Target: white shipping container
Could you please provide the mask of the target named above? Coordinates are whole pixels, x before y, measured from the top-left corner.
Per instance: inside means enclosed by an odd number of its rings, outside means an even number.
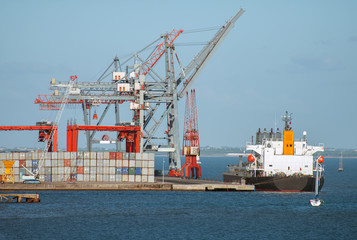
[[[93,175],[91,174],[96,174],[97,172],[97,168],[95,167],[90,167],[90,174]]]
[[[135,167],[135,160],[129,160],[129,167]]]
[[[60,175],[64,175],[64,170],[65,172],[64,167],[58,167],[57,170],[57,174]]]
[[[90,177],[89,174],[84,174],[83,177],[83,181],[85,182],[89,182]]]
[[[118,174],[116,176],[115,174],[115,178],[116,182],[121,182],[122,180],[122,175]]]
[[[116,160],[109,160],[109,166],[111,167],[115,167],[116,165]]]
[[[60,160],[59,158],[57,161],[57,166],[60,167],[64,167],[64,160],[62,159]]]
[[[77,159],[76,164],[76,166],[81,167],[83,166],[84,160],[82,159]]]
[[[20,167],[19,166],[19,160],[15,160],[14,165],[12,165],[16,168]]]
[[[109,167],[109,160],[103,160],[103,166],[105,167]]]
[[[54,155],[52,152],[52,160],[60,159],[64,159],[64,152],[56,152],[58,153]]]
[[[71,162],[71,166],[77,166],[77,160],[76,159],[72,159]]]
[[[84,161],[84,167],[89,167],[90,165],[90,160],[86,159]]]
[[[109,174],[111,175],[115,175],[115,167],[109,167]]]
[[[83,159],[88,160],[90,159],[90,152],[83,152]]]
[[[109,175],[109,167],[103,167],[103,174],[105,175]]]
[[[50,157],[51,161],[53,158],[53,160],[57,160],[58,158],[58,154],[59,156],[58,152],[54,152],[50,153],[51,156]]]
[[[13,151],[12,156],[9,160],[19,160],[20,158],[19,157],[19,153],[18,152],[14,152]]]
[[[122,167],[122,161],[124,160],[116,160],[116,167]]]
[[[129,167],[128,162],[128,160],[123,160],[122,163],[122,167]]]
[[[90,182],[96,182],[96,174],[92,175],[91,173],[90,178]]]
[[[153,183],[154,181],[154,176],[148,176],[148,181],[149,183]]]
[[[138,160],[136,162],[136,167],[142,167],[142,161]]]
[[[39,155],[38,152],[33,152],[32,155],[32,160],[38,160],[39,159]]]
[[[129,175],[129,182],[135,182],[135,175]]]
[[[103,182],[108,182],[109,180],[109,175],[103,175]]]
[[[57,175],[58,173],[58,167],[52,167],[52,175]]]
[[[148,161],[144,160],[142,162],[141,160],[142,167],[148,167]]]
[[[101,160],[103,160],[104,156],[103,152],[98,152],[96,153],[97,155],[96,159]],[[92,159],[93,159],[93,158],[92,157]]]
[[[102,174],[98,174],[97,172],[97,182],[103,182],[103,175]]]
[[[114,175],[109,175],[109,181],[111,182],[115,182],[116,180],[116,176]]]
[[[129,175],[125,174],[123,175],[122,176],[122,182],[128,182],[129,180]]]
[[[110,156],[109,152],[104,152],[103,155],[103,159],[105,160],[109,160]]]
[[[83,169],[83,171],[84,175],[88,175],[90,172],[90,167],[86,167],[86,165]]]
[[[135,175],[135,182],[141,182],[142,180],[142,176],[140,175]]]
[[[148,168],[142,168],[142,175],[148,175]]]
[[[97,160],[93,159],[90,160],[90,165],[91,167],[95,167],[97,163]]]
[[[82,174],[77,174],[77,181],[82,182],[84,178],[84,175]]]
[[[142,175],[142,182],[148,182],[148,176],[144,175]]]
[[[153,168],[148,168],[148,175],[150,176],[154,176],[155,169]]]
[[[103,167],[103,160],[97,160],[97,166]]]
[[[152,168],[155,167],[154,161],[149,161],[148,163],[148,167]]]
[[[69,176],[71,172],[70,170],[72,169],[69,167],[64,167],[64,174]]]
[[[103,174],[103,167],[97,167],[97,174]]]
[[[25,160],[26,158],[26,153],[20,153],[20,158],[18,159],[22,160]]]
[[[51,165],[51,160],[45,160],[45,166],[47,167],[51,167],[52,163]]]
[[[26,160],[26,166],[27,168],[31,168],[32,166],[32,160]]]
[[[97,159],[97,152],[90,152],[90,159]]]

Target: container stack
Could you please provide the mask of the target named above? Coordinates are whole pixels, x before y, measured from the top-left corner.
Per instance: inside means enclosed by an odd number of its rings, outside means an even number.
[[[34,171],[39,168],[40,178],[41,182],[125,182],[151,183],[154,182],[154,153],[134,153],[112,152],[55,152],[43,154],[42,152],[17,152],[12,153],[0,153],[0,161],[11,160],[15,161],[14,165],[15,177],[15,182],[23,182],[22,176],[29,175],[24,167],[32,171]],[[2,179],[0,174],[0,181]]]

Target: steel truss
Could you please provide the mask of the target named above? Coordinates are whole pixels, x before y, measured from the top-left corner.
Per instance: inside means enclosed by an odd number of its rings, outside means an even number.
[[[122,126],[129,123],[120,122],[119,105],[124,102],[130,102],[130,108],[133,112],[133,120],[129,125],[135,127],[139,127],[142,134],[140,144],[140,152],[156,151],[169,153],[169,170],[181,170],[178,112],[178,102],[190,88],[210,58],[233,27],[238,18],[243,14],[244,10],[240,9],[234,17],[218,30],[214,36],[192,60],[185,68],[182,67],[175,50],[174,41],[184,30],[173,30],[170,34],[165,34],[149,45],[122,62],[116,57],[96,82],[74,82],[67,101],[68,104],[81,104],[84,118],[85,125],[91,125],[91,110],[93,106],[105,104],[106,106],[96,125],[99,126],[109,110],[110,106],[114,105],[115,111],[115,126]],[[35,104],[40,104],[41,109],[52,110],[57,110],[61,97],[68,88],[68,83],[52,80],[50,89],[55,93],[50,97],[41,95],[35,100]],[[163,55],[165,60],[165,76],[161,75],[153,69]],[[88,151],[91,151],[95,131],[86,130],[86,134]],[[163,41],[155,47],[153,53],[146,58],[141,57],[143,51],[153,46],[163,39]],[[167,118],[167,131],[163,134],[158,132],[159,128]],[[175,76],[175,57],[180,67],[179,73]],[[110,82],[101,82],[112,74],[113,78]],[[115,73],[122,73],[120,80],[113,77]],[[117,142],[117,151],[120,151],[120,144]],[[128,61],[133,61],[133,65],[129,65]],[[165,140],[166,144],[158,143]],[[131,87],[123,91],[126,86]]]

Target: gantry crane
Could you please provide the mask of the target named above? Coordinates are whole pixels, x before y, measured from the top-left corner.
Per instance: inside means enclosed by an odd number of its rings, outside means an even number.
[[[175,50],[174,41],[184,30],[173,30],[170,34],[165,34],[121,63],[117,56],[96,82],[75,82],[68,98],[67,104],[82,104],[84,122],[86,126],[91,125],[92,107],[96,105],[106,105],[96,124],[97,126],[101,124],[109,109],[114,104],[115,118],[114,124],[118,126],[139,127],[141,132],[140,152],[156,151],[169,153],[169,168],[173,171],[181,171],[180,149],[178,117],[178,102],[190,88],[210,58],[233,27],[238,18],[243,14],[244,10],[240,9],[233,18],[220,28],[214,36],[192,60],[186,67],[182,67]],[[68,87],[68,83],[60,82],[52,79],[50,89],[54,91],[54,95],[39,95],[35,102],[40,105],[40,109],[47,110],[58,110],[58,106],[61,102],[61,97]],[[120,121],[119,105],[125,102],[130,102],[130,108],[133,112],[133,120],[129,123]],[[165,76],[154,70],[156,64],[163,55],[165,60]],[[96,130],[87,131],[86,135],[88,151],[91,151]],[[145,51],[153,46],[159,41],[161,41],[147,58],[140,57]],[[157,131],[167,117],[167,131],[163,134]],[[174,55],[180,67],[179,74],[175,75],[175,68]],[[120,152],[120,142],[117,140],[116,150]],[[104,82],[108,77],[112,77],[110,81]],[[98,118],[97,111],[94,118]],[[133,60],[133,64],[128,63]]]
[[[185,164],[183,164],[180,175],[184,177],[191,178],[201,178],[201,167],[198,163],[200,152],[200,146],[198,125],[198,121],[196,100],[195,89],[191,89],[191,98],[187,90],[186,95],[185,118],[184,124],[183,141],[183,148],[182,155],[184,155],[186,160]],[[172,175],[177,175],[172,172],[171,176]]]

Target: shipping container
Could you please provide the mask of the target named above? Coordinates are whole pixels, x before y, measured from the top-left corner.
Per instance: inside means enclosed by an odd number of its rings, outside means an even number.
[[[136,169],[133,167],[129,167],[129,175],[135,175]]]

